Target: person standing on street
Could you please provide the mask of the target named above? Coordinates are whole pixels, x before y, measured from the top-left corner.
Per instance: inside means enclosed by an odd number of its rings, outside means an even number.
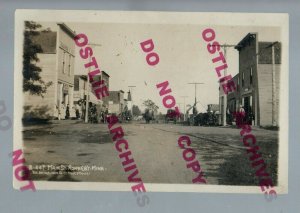
[[[79,105],[77,103],[75,106],[75,112],[77,121],[80,117],[79,109]]]
[[[60,117],[61,119],[65,119],[65,111],[66,113],[65,108],[64,102],[62,102],[60,108]]]
[[[69,105],[68,103],[66,109],[66,114],[65,119],[69,119],[70,116]]]

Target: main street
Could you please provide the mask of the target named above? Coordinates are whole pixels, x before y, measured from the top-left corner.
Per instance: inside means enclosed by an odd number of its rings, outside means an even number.
[[[171,124],[146,124],[142,122],[121,123],[123,128],[133,156],[138,168],[141,177],[145,183],[192,183],[192,179],[198,175],[186,167],[186,163],[182,155],[183,150],[179,148],[177,141],[180,136],[188,135],[192,142],[192,146],[195,150],[208,184],[236,184],[241,185],[245,184],[254,185],[254,173],[249,165],[248,157],[239,136],[240,131],[233,127],[208,127],[186,126]],[[57,174],[32,174],[32,178],[36,180],[71,181],[121,182],[127,182],[127,178],[113,143],[106,124],[87,124],[73,120],[61,120],[46,125],[26,127],[24,131],[24,142],[26,163],[30,166],[41,165],[50,165],[57,166],[62,165],[83,166],[88,165],[99,169],[91,171],[88,175],[75,175],[71,173]],[[278,140],[276,131],[254,128],[253,133],[256,137],[269,169],[276,178]]]

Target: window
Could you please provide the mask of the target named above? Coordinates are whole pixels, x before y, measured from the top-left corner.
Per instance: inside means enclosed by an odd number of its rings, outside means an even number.
[[[63,61],[62,68],[63,73],[65,73],[65,57],[66,53],[64,50],[63,55],[63,59],[62,63]]]
[[[253,70],[251,66],[250,71],[250,85],[252,85],[253,81]]]
[[[244,87],[244,71],[242,74],[242,87]]]
[[[68,70],[68,74],[70,77],[71,73],[71,55],[69,55],[69,59]]]
[[[241,84],[239,82],[240,80],[238,75],[237,82],[237,91],[239,91],[239,85]]]
[[[74,79],[74,91],[79,91],[79,86],[80,82],[79,84],[80,79],[79,81],[79,76],[75,76]]]

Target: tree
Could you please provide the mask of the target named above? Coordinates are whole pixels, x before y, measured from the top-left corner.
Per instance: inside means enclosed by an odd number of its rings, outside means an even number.
[[[155,112],[160,108],[151,100],[149,98],[147,101],[146,99],[143,103],[144,106],[148,109]]]
[[[145,112],[143,115],[143,116],[146,121],[147,124],[148,122],[149,124],[150,120],[155,120],[155,115],[154,117],[155,111],[156,113],[159,107],[151,100],[149,99],[143,102],[143,105],[146,107]]]
[[[132,108],[133,116],[137,116],[141,115],[141,111],[138,106],[134,105],[133,106]]]
[[[39,62],[39,58],[37,57],[37,53],[41,53],[43,51],[41,45],[34,43],[33,38],[35,36],[39,35],[40,33],[37,29],[43,27],[39,24],[35,22],[31,21],[25,21],[24,41],[24,45],[23,62],[23,91],[26,92],[30,92],[30,94],[34,95],[43,96],[47,92],[47,88],[52,85],[52,82],[44,82],[40,76],[40,72],[43,70],[40,67],[36,66],[36,63]]]

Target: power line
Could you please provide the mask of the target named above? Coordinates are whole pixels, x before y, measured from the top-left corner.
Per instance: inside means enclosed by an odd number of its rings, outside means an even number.
[[[225,126],[226,126],[227,122],[226,121],[227,102],[227,95],[224,91],[223,102],[223,106],[222,121],[222,125]],[[237,47],[239,45],[228,44],[224,43],[226,44],[218,45],[211,45],[214,46],[218,46],[222,48],[224,52],[224,56],[226,63],[227,61],[227,48]],[[224,70],[224,76],[227,76],[227,66]]]
[[[197,85],[201,84],[205,84],[201,82],[195,82],[193,83],[189,83],[187,84],[191,84],[195,85],[195,105],[197,102],[197,97],[196,99],[197,94],[196,96],[197,92],[196,94],[197,86]]]

